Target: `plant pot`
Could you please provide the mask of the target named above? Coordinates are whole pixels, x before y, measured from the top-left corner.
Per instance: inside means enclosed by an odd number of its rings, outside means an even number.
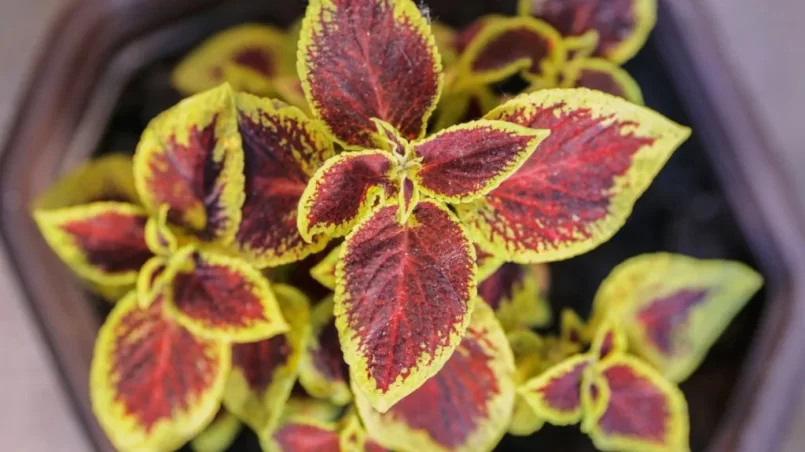
[[[780,164],[773,159],[734,82],[713,45],[709,24],[693,0],[662,0],[658,27],[648,46],[627,66],[643,88],[648,105],[675,120],[694,127],[693,139],[680,149],[637,205],[629,222],[614,239],[587,255],[553,265],[552,301],[573,306],[584,314],[601,279],[618,261],[643,252],[667,250],[703,257],[717,257],[743,260],[759,268],[766,278],[766,287],[733,323],[696,374],[683,385],[691,408],[693,450],[774,451],[783,439],[788,416],[801,388],[799,363],[805,354],[805,301],[802,284],[794,277],[805,273],[805,251],[793,245],[803,244],[804,214],[798,207]],[[68,169],[98,153],[133,149],[148,119],[180,98],[167,84],[170,68],[187,50],[216,31],[247,21],[267,21],[286,26],[303,10],[304,0],[273,2],[194,0],[128,0],[124,1],[80,0],[72,5],[53,30],[33,76],[0,163],[0,230],[19,280],[51,348],[78,414],[98,450],[113,450],[91,413],[87,385],[94,338],[108,306],[88,295],[44,243],[27,212],[33,198]],[[461,25],[486,12],[512,13],[515,2],[428,0],[432,17]],[[547,450],[591,450],[591,445],[572,428],[550,428],[535,438],[504,438],[500,450],[551,446]]]

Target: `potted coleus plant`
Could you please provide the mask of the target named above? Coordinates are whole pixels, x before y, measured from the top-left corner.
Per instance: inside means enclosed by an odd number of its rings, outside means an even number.
[[[190,441],[196,450],[223,450],[246,424],[266,450],[492,450],[505,433],[536,436],[542,424],[580,424],[600,450],[688,450],[688,418],[684,397],[675,385],[692,372],[728,322],[762,283],[758,275],[740,264],[663,254],[640,256],[619,266],[601,288],[588,324],[570,311],[562,312],[560,335],[536,334],[531,328],[546,327],[553,317],[546,300],[550,277],[545,263],[580,255],[608,240],[625,223],[635,202],[690,131],[642,106],[639,88],[618,65],[637,52],[653,22],[653,4],[635,1],[627,24],[609,17],[603,5],[576,8],[545,2],[538,11],[523,7],[518,17],[485,16],[461,32],[430,22],[411,0],[312,0],[301,22],[286,32],[255,24],[229,30],[205,43],[175,69],[174,83],[190,96],[153,119],[143,132],[132,161],[117,155],[92,163],[44,195],[35,207],[35,218],[48,243],[88,286],[116,303],[97,337],[90,384],[94,412],[113,444],[121,450],[173,450]],[[299,276],[308,273],[333,294],[320,300]]]

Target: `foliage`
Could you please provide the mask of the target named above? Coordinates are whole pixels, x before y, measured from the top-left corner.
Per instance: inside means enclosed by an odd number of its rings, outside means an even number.
[[[90,387],[94,414],[119,450],[172,450],[189,441],[199,451],[225,450],[244,425],[256,432],[265,450],[491,450],[506,432],[528,436],[547,424],[579,424],[601,450],[686,450],[688,430],[687,405],[676,384],[694,371],[727,324],[761,284],[760,276],[741,264],[664,254],[639,256],[619,266],[600,288],[589,324],[569,310],[561,311],[559,335],[544,333],[555,317],[549,305],[549,262],[583,254],[608,240],[626,221],[636,201],[690,131],[643,106],[638,85],[618,66],[638,50],[653,24],[654,4],[644,0],[627,1],[616,16],[601,2],[545,2],[534,18],[524,6],[519,17],[485,16],[460,31],[428,21],[411,0],[312,0],[303,19],[288,31],[254,23],[223,31],[201,45],[176,67],[172,82],[188,97],[149,122],[131,159],[119,156],[101,158],[68,176],[41,197],[32,213],[47,243],[89,288],[118,301],[99,332],[92,364]],[[508,97],[499,87],[518,79],[524,94]],[[629,408],[647,409],[646,423],[631,422]],[[317,285],[333,293],[319,300]]]

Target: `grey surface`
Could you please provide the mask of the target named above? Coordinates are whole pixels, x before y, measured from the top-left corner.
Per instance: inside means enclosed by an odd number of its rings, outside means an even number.
[[[788,166],[801,194],[805,194],[805,179],[797,174],[805,168],[803,109],[805,105],[805,27],[801,22],[805,14],[805,3],[801,0],[775,0],[769,3],[750,0],[701,0],[711,8],[722,47],[728,60],[741,75],[741,83],[749,95],[771,141]],[[0,444],[3,450],[28,452],[49,451],[89,451],[87,442],[69,410],[67,399],[60,387],[48,352],[33,324],[33,319],[20,297],[19,289],[11,282],[4,252],[0,244],[0,399],[6,408],[0,412]],[[0,0],[0,143],[4,142],[11,116],[19,99],[20,85],[30,67],[46,28],[67,0]],[[805,449],[805,400],[802,401],[787,441],[786,452],[800,452]]]
[[[13,283],[5,252],[0,243],[0,400],[5,408],[0,411],[0,449],[7,451],[29,452],[50,451],[89,451],[89,445],[82,430],[74,418],[66,395],[60,386],[51,357],[38,331],[34,327],[31,313],[21,299],[19,288]],[[30,69],[34,54],[48,24],[55,18],[57,7],[67,2],[57,0],[0,0],[0,143],[4,143],[13,111],[20,100],[21,83]]]

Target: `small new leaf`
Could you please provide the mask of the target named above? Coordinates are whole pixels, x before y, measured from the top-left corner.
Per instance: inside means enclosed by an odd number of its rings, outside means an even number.
[[[473,83],[482,83],[486,84],[499,82],[521,71],[537,76],[555,77],[567,57],[561,36],[551,25],[532,17],[514,17],[499,19],[482,28],[473,38],[459,60],[459,72]]]
[[[643,104],[643,97],[639,85],[629,73],[612,62],[597,58],[577,58],[568,64],[563,73],[563,81],[559,86],[563,88],[587,88],[603,92],[626,99],[635,104]]]
[[[336,421],[343,413],[343,407],[333,404],[328,401],[311,397],[303,392],[294,394],[288,399],[283,410],[281,421],[283,423],[291,422],[301,420],[313,420],[317,422],[331,423]]]
[[[318,234],[336,237],[345,235],[379,202],[395,193],[393,174],[396,162],[388,152],[378,150],[343,153],[326,161],[315,173],[306,187],[299,203],[297,226],[302,236],[307,240],[311,240]]]
[[[592,363],[592,359],[586,355],[575,355],[560,362],[524,384],[518,391],[526,401],[539,416],[554,425],[571,425],[581,421],[583,413],[581,395],[581,385],[584,373]]]

